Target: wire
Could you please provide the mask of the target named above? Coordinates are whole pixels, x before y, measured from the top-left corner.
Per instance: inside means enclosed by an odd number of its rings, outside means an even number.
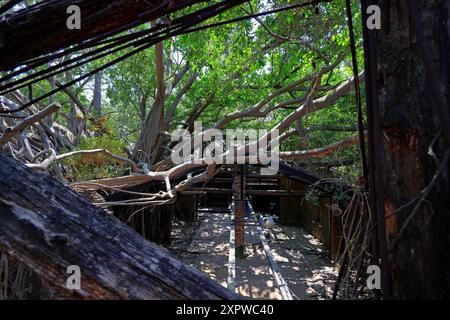
[[[0,8],[0,15],[1,15],[7,11],[12,8],[16,5],[22,2],[24,0],[12,0],[10,1],[1,7]]]
[[[40,101],[78,82],[150,47],[159,42],[171,37],[195,32],[212,28],[253,18],[272,14],[280,12],[308,6],[331,2],[333,0],[312,0],[275,9],[255,14],[247,15],[233,19],[194,28],[191,27],[197,24],[245,2],[248,0],[236,0],[234,1],[223,1],[217,4],[187,15],[181,18],[192,17],[197,20],[191,23],[187,22],[178,27],[178,30],[170,32],[170,28],[166,29],[167,35],[158,37],[149,36],[127,44],[121,47],[113,49],[75,64],[70,66],[71,62],[76,62],[93,54],[101,52],[114,46],[121,43],[114,42],[113,45],[108,45],[104,47],[76,58],[62,63],[0,87],[0,89],[9,89],[0,93],[3,94],[13,91],[74,68],[96,60],[131,46],[137,46],[138,48],[106,64],[55,89],[25,104],[21,108],[14,110],[0,110],[0,114],[19,112]],[[147,29],[145,33],[135,33],[135,39],[142,35],[151,32]],[[23,84],[23,82],[34,78],[41,75],[44,76]],[[13,76],[9,75],[0,79],[1,82]],[[61,70],[57,70],[65,65],[69,65],[68,67]],[[208,12],[213,6],[216,10],[212,12]],[[56,70],[55,72],[48,74],[51,70]],[[11,89],[12,85],[20,85],[15,87]],[[46,60],[37,60],[41,63]],[[63,55],[66,53],[58,53],[58,55]],[[19,72],[24,72],[28,67]],[[124,38],[118,37],[118,41]],[[203,14],[198,14],[201,10]],[[162,31],[157,34],[164,33]],[[15,71],[15,75],[19,74]]]

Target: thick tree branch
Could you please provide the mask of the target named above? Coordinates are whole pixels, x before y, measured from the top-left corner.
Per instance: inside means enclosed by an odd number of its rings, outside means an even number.
[[[338,151],[343,149],[348,148],[358,143],[358,137],[359,136],[355,135],[335,143],[329,145],[325,147],[311,149],[307,150],[299,151],[294,151],[280,152],[280,159],[303,159],[317,157],[325,157],[330,155]],[[367,133],[365,133],[365,137],[367,138]]]
[[[183,97],[192,86],[195,80],[198,76],[198,72],[194,72],[187,81],[177,94],[169,108],[166,114],[164,121],[164,129],[167,129],[169,125],[172,120],[175,111]]]
[[[68,87],[61,90],[76,104],[76,105],[82,112],[83,114],[87,114],[85,107],[75,92],[75,91]],[[62,87],[62,83],[57,80],[56,79],[55,83],[57,87]]]

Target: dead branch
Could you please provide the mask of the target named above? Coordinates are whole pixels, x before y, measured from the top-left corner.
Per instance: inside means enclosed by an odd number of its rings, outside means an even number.
[[[45,150],[44,150],[35,155],[33,159],[32,158],[32,162],[36,161],[38,158],[44,155],[49,154],[49,156],[39,164],[27,164],[27,167],[35,169],[46,170],[56,159],[56,153],[54,149],[50,148]]]
[[[112,153],[109,151],[105,149],[95,149],[91,150],[80,150],[67,153],[60,155],[57,156],[55,160],[60,161],[70,157],[81,155],[99,154],[100,153],[110,157],[118,161],[126,163],[132,167],[135,172],[139,172],[139,168],[135,162],[125,157],[120,156]]]
[[[31,161],[33,162],[42,155],[50,153],[50,157],[49,157],[39,164],[27,164],[28,167],[32,168],[47,169],[52,163],[57,161],[61,161],[70,157],[82,155],[103,154],[116,160],[122,162],[126,163],[132,167],[135,172],[139,172],[140,171],[136,163],[129,159],[112,153],[105,149],[81,150],[71,152],[60,155],[56,155],[55,150],[51,149],[47,149],[35,155],[34,159]]]
[[[54,103],[49,106],[41,111],[25,119],[21,122],[13,127],[6,128],[4,133],[0,140],[0,148],[4,145],[18,134],[35,123],[40,121],[45,118],[49,115],[58,111],[62,106],[58,103]]]

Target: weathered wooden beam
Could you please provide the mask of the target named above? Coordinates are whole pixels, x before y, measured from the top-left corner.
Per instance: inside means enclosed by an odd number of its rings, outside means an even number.
[[[13,159],[0,154],[0,249],[22,262],[36,273],[50,287],[62,291],[75,298],[88,299],[234,299],[239,297],[194,268],[185,265],[170,255],[167,250],[145,240],[133,230],[114,217],[99,209],[50,176],[38,174]],[[81,290],[70,290],[66,284],[68,276],[67,268],[73,265],[79,266],[81,273]]]
[[[243,258],[245,251],[245,227],[243,219],[245,218],[246,209],[245,192],[245,176],[244,167],[241,165],[235,167],[234,174],[233,190],[234,214],[235,241],[235,252],[238,257]]]

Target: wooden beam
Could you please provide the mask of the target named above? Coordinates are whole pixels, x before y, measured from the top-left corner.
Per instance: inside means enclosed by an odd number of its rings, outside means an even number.
[[[245,255],[245,229],[244,220],[246,211],[245,190],[245,177],[244,166],[240,165],[239,166],[235,166],[233,187],[234,217],[235,239],[235,245],[236,255],[242,259]]]
[[[235,299],[239,297],[194,268],[185,265],[176,259],[165,249],[147,241],[132,229],[85,200],[76,193],[48,175],[40,175],[18,162],[0,154],[0,249],[23,263],[32,270],[49,286],[75,298],[88,299]],[[81,273],[81,290],[70,290],[66,284],[68,276],[67,268],[73,265],[79,266]]]

